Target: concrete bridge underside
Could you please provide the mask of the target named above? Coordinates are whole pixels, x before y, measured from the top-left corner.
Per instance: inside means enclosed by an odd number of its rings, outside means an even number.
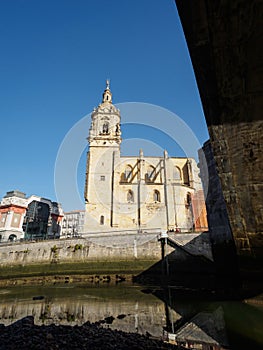
[[[263,30],[262,22],[263,6],[262,1],[252,0],[234,0],[230,1],[222,0],[203,0],[195,1],[175,0],[187,42],[195,73],[207,123],[216,165],[220,179],[231,227],[239,257],[251,257],[262,258],[263,252],[262,225],[263,221],[263,186],[262,179],[263,169],[262,148],[263,72],[262,34]]]

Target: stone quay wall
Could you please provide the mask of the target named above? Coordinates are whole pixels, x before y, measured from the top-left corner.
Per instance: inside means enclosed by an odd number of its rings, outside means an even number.
[[[125,281],[132,281],[135,276],[146,282],[161,276],[165,279],[166,266],[168,262],[171,272],[179,271],[184,274],[187,270],[191,272],[202,263],[205,258],[209,266],[213,263],[207,233],[199,234],[181,234],[169,233],[173,238],[173,244],[169,247],[168,240],[163,248],[159,238],[160,233],[137,234],[109,233],[102,233],[98,234],[88,234],[81,238],[53,240],[38,242],[29,242],[4,244],[0,244],[0,286],[8,286],[32,284],[36,285],[60,283],[117,283]],[[167,258],[162,260],[162,250]]]
[[[123,233],[114,233],[86,234],[82,238],[53,240],[36,242],[5,243],[0,245],[0,267],[33,265],[59,263],[80,263],[113,262],[150,261],[155,262],[162,260],[162,251],[161,244],[159,240],[159,233],[144,233],[140,234],[128,233],[125,234]],[[177,246],[170,247],[168,244],[165,250],[165,254],[169,254],[173,251],[173,257],[179,260],[183,260],[190,255],[193,256],[201,256],[213,261],[209,236],[208,231],[201,234],[197,233],[178,234],[170,233],[169,236]]]
[[[53,240],[36,242],[13,243],[0,245],[0,267],[19,265],[31,265],[57,263],[68,263],[105,261],[146,260],[155,260],[157,261],[161,259],[161,247],[156,234],[145,234],[138,236],[132,235],[106,234],[93,235],[83,238],[73,239]]]

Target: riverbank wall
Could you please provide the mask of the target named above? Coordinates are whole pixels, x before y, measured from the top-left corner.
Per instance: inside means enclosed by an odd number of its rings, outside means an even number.
[[[142,234],[138,235],[132,234],[91,234],[83,238],[44,241],[38,242],[28,242],[4,244],[0,245],[0,286],[35,284],[88,282],[99,283],[116,283],[126,280],[132,281],[139,276],[137,280],[142,282],[153,281],[158,277],[158,283],[165,283],[175,275],[178,279],[179,273],[183,276],[186,272],[193,274],[207,272],[207,266],[210,274],[212,261],[205,258],[205,254],[210,257],[207,235],[191,234],[180,234],[176,236],[176,243],[174,247],[167,245],[163,246],[159,239],[159,235],[155,233]],[[169,271],[166,269],[169,264]]]
[[[70,263],[121,261],[144,260],[158,261],[162,259],[162,252],[161,243],[159,239],[159,234],[155,233],[132,234],[114,233],[102,233],[98,234],[89,234],[82,238],[54,240],[34,242],[29,241],[8,243],[0,245],[0,267],[23,265]],[[197,256],[206,256],[208,259],[213,260],[210,247],[208,233],[196,234],[179,234],[172,236],[175,246],[171,247],[167,245],[165,251],[165,255],[169,254],[172,252],[179,258],[183,259],[186,254]]]
[[[89,237],[72,239],[54,240],[35,242],[28,242],[4,244],[0,244],[0,279],[5,279],[16,278],[16,283],[19,283],[19,278],[35,276],[34,280],[38,284],[40,280],[45,281],[53,282],[54,277],[48,278],[47,276],[61,275],[68,276],[72,276],[68,280],[73,281],[73,275],[83,276],[78,278],[82,280],[84,275],[90,275],[98,280],[105,279],[109,279],[109,275],[120,275],[131,276],[142,272],[161,259],[161,247],[156,234],[146,234],[138,236],[132,235],[117,235],[101,234],[100,236],[96,235],[89,235]],[[59,277],[55,277],[59,281]]]
[[[156,235],[151,234],[138,236],[132,235],[128,236],[120,235],[105,235],[98,237],[91,235],[85,238],[53,240],[36,242],[30,242],[3,244],[0,247],[0,266],[3,267],[7,266],[45,264],[72,263],[94,262],[97,261],[103,262],[110,261],[121,261],[139,259],[148,260],[157,260],[161,259],[161,248]]]

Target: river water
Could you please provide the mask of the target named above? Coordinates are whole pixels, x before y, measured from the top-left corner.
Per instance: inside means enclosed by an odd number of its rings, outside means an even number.
[[[186,297],[173,288],[148,288],[124,282],[117,285],[104,284],[96,285],[58,285],[35,287],[24,286],[0,289],[0,322],[6,326],[28,315],[33,315],[35,324],[40,325],[58,324],[67,325],[81,325],[88,321],[93,322],[100,322],[102,326],[129,332],[136,332],[163,339],[197,349],[263,349],[263,307],[259,305],[252,305],[238,301],[222,301],[218,300],[208,301],[200,299],[196,300],[194,296]]]

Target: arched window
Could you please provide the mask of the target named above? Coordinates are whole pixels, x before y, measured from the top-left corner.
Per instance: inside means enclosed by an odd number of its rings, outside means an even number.
[[[160,196],[160,192],[158,190],[154,190],[154,195],[153,196],[154,202],[160,202],[161,200]]]
[[[192,169],[191,162],[188,160],[183,167],[183,181],[185,185],[189,186],[191,185],[192,175]]]
[[[134,194],[132,190],[129,190],[127,194],[127,201],[130,202],[134,202]]]
[[[109,130],[109,123],[107,122],[106,121],[103,125],[103,131],[102,129],[103,134],[108,134]]]
[[[154,181],[155,173],[155,168],[152,166],[148,166],[146,176],[146,181]]]
[[[100,216],[100,225],[104,225],[104,216],[102,216],[104,215]]]
[[[132,169],[131,165],[127,165],[125,169],[124,176],[124,180],[127,181],[131,180],[132,176]]]
[[[15,234],[11,234],[8,239],[8,241],[11,241],[12,242],[17,240],[17,236]]]
[[[180,167],[179,169],[176,165],[173,170],[173,179],[177,182],[179,182],[181,179],[181,172]]]

